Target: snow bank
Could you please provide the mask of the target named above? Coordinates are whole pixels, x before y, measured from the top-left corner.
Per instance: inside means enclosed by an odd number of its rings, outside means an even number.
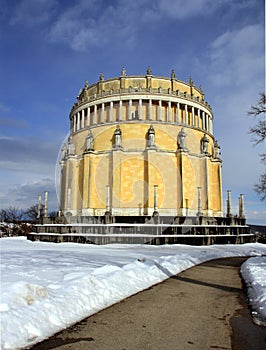
[[[20,349],[38,342],[82,319],[106,307],[168,278],[188,268],[205,261],[222,257],[241,256],[256,256],[266,253],[266,247],[261,244],[254,244],[199,247],[180,245],[151,246],[141,245],[111,245],[101,246],[66,243],[58,244],[28,241],[23,238],[4,238],[0,240],[1,245],[2,275],[0,312],[1,316],[1,349]],[[266,295],[265,284],[261,294]]]
[[[241,267],[241,274],[245,281],[248,288],[248,296],[250,304],[253,310],[253,315],[258,324],[262,322],[266,323],[266,256],[262,257],[256,257],[248,259]]]

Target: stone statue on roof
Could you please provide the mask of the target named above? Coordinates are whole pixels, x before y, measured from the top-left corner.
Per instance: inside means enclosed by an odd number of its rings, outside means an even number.
[[[172,69],[171,74],[171,79],[175,79],[176,77],[174,70],[175,69]]]
[[[100,81],[103,81],[104,80],[104,76],[103,72],[101,72],[99,78]]]

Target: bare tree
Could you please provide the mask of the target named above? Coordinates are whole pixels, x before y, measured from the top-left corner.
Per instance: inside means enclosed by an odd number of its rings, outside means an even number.
[[[17,223],[18,222],[23,218],[24,212],[20,209],[14,206],[10,206],[6,208],[1,210],[0,215],[1,220],[4,221],[13,223]]]
[[[26,219],[27,219],[33,222],[37,222],[38,216],[38,204],[35,204],[30,207],[25,211],[25,215]]]
[[[249,109],[248,115],[252,116],[257,118],[257,122],[255,126],[251,127],[249,131],[253,136],[252,142],[256,145],[261,144],[259,143],[265,142],[266,134],[266,120],[265,116],[266,108],[266,97],[265,92],[261,93],[258,101],[256,105],[251,106],[250,111]],[[260,176],[259,183],[254,186],[254,190],[258,193],[262,201],[266,201],[266,171]],[[265,152],[262,154],[260,154],[261,161],[266,164],[266,154]]]

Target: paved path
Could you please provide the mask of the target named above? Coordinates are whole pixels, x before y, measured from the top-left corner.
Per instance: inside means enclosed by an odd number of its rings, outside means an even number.
[[[123,301],[96,314],[32,348],[36,350],[49,350],[54,349],[67,350],[71,349],[80,350],[179,350],[203,350],[212,349],[257,350],[266,349],[266,328],[257,326],[252,321],[247,307],[239,273],[239,267],[245,259],[241,258],[231,258],[215,260],[192,268],[186,271]]]

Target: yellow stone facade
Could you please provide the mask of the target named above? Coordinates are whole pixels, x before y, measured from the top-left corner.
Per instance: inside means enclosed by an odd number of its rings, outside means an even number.
[[[119,77],[105,80],[102,73],[97,83],[89,85],[87,81],[70,113],[70,133],[68,144],[62,148],[60,209],[65,214],[88,216],[103,215],[108,211],[115,215],[152,215],[156,208],[161,216],[199,215],[199,210],[205,216],[222,216],[222,185],[220,152],[219,147],[213,136],[213,114],[210,105],[206,102],[202,89],[195,87],[191,78],[189,83],[178,80],[172,70],[170,78],[153,76],[150,70],[143,76],[127,76],[124,68]]]

